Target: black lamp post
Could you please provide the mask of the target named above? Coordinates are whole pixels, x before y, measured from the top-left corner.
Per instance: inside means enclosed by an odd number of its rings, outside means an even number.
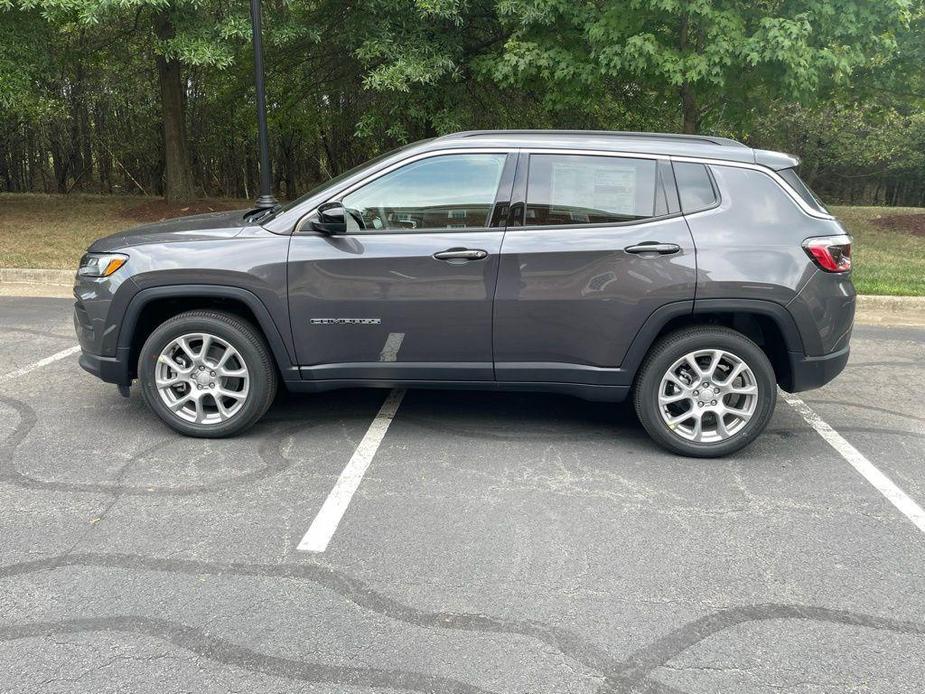
[[[255,204],[258,209],[271,208],[278,204],[271,190],[271,171],[266,114],[266,108],[262,40],[260,0],[250,0],[254,52],[255,78],[257,109],[258,139],[260,160],[259,173],[259,195],[256,200]]]

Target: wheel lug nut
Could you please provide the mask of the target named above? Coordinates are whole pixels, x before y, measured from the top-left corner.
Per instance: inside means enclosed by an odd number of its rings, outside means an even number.
[[[215,385],[214,382],[210,382],[209,386],[210,388],[214,388]]]
[[[714,392],[718,394],[720,391],[720,389],[718,388],[714,388]]]
[[[212,371],[211,373],[210,371],[210,376],[215,377],[215,375],[216,375],[214,371]]]
[[[704,406],[704,402],[700,401],[699,400],[698,405],[699,407],[703,407]]]
[[[715,401],[714,399],[712,402],[711,400],[711,405],[715,406],[717,403],[716,399]]]
[[[204,370],[205,367],[201,365],[200,364],[199,369],[200,371]]]

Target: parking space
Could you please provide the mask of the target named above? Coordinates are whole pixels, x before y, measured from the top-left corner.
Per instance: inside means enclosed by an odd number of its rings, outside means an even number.
[[[74,354],[33,366],[74,346],[68,300],[0,297],[0,673],[0,691],[600,692],[922,691],[925,685],[925,535],[780,398],[770,428],[754,445],[730,459],[702,461],[673,457],[651,444],[629,407],[542,394],[410,391],[403,397],[324,553],[297,549],[381,409],[387,391],[344,391],[308,396],[280,396],[267,417],[246,435],[230,440],[193,440],[173,434],[147,411],[135,389],[128,400],[79,369]],[[800,395],[804,402],[918,504],[925,504],[924,330],[858,327],[846,373],[826,388]]]

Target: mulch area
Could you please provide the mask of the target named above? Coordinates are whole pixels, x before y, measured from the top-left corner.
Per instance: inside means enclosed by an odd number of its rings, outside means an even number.
[[[888,215],[875,218],[871,221],[879,227],[893,231],[900,231],[917,235],[925,236],[925,214],[917,213],[916,214],[900,215]]]
[[[153,222],[185,216],[211,212],[240,209],[248,204],[240,201],[206,200],[199,200],[188,203],[176,204],[169,204],[163,199],[153,199],[140,205],[128,208],[121,212],[121,216],[139,222]]]

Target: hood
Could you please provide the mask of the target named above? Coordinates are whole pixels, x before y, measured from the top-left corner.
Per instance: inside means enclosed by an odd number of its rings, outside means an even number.
[[[127,247],[152,243],[161,243],[230,238],[237,235],[248,223],[243,217],[248,210],[242,210],[215,212],[183,217],[142,225],[99,239],[92,244],[88,250],[92,252],[107,252]]]

